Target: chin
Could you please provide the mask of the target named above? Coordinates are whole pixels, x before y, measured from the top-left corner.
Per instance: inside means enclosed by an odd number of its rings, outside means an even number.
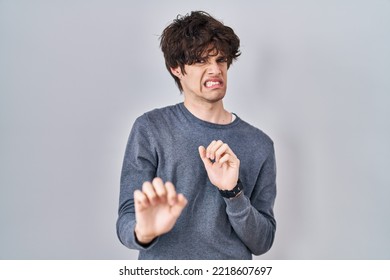
[[[206,96],[205,99],[209,101],[211,103],[215,103],[220,101],[225,97],[225,93],[221,93],[217,94],[214,94]]]

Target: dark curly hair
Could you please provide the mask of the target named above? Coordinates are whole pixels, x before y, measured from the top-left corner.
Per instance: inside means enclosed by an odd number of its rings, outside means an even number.
[[[183,74],[185,74],[184,66],[193,64],[197,61],[202,59],[210,53],[221,53],[226,57],[228,68],[231,64],[241,54],[239,50],[240,41],[238,36],[234,33],[233,29],[220,22],[204,11],[194,11],[184,16],[178,15],[176,19],[168,26],[164,30],[160,38],[160,44],[165,60],[166,67],[174,79],[181,92],[182,88],[179,78],[172,74],[171,69],[180,66]]]

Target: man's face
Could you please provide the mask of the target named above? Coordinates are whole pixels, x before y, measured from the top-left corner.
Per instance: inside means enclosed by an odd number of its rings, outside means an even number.
[[[191,65],[185,65],[185,69],[186,75],[182,73],[179,66],[171,71],[180,78],[181,83],[186,101],[214,103],[222,100],[225,95],[227,87],[227,58],[220,53],[211,52],[206,58],[198,61]]]

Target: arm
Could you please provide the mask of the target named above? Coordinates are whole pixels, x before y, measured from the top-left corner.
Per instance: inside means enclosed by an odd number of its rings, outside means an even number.
[[[131,131],[127,144],[122,167],[120,187],[120,192],[118,216],[116,227],[118,237],[122,244],[131,249],[144,249],[145,247],[138,243],[134,233],[136,220],[135,219],[134,195],[135,190],[141,187],[145,181],[150,181],[155,177],[158,159],[157,154],[154,149],[154,145],[147,129],[148,124],[145,117],[140,117],[135,122]]]
[[[144,244],[149,244],[156,238],[161,235],[168,232],[172,229],[181,213],[187,202],[186,198],[181,194],[177,194],[174,185],[170,182],[163,183],[162,179],[158,178],[154,178],[152,182],[144,182],[142,190],[135,190],[134,195],[135,211],[136,223],[134,231],[138,242]]]
[[[117,231],[118,237],[123,244],[129,248],[139,250],[148,248],[154,245],[158,241],[158,236],[171,230],[180,214],[187,202],[183,195],[177,194],[173,184],[169,182],[164,183],[160,178],[154,178],[156,173],[158,160],[153,143],[153,139],[148,132],[148,124],[146,119],[141,117],[135,122],[128,141],[124,159],[121,178],[120,203],[117,224]],[[142,186],[141,190],[138,189]]]
[[[233,199],[225,199],[226,205],[226,210],[231,224],[237,234],[246,246],[251,250],[254,255],[260,255],[266,253],[271,247],[273,243],[276,229],[276,222],[274,217],[273,208],[276,195],[276,168],[273,148],[262,166],[260,173],[257,179],[256,184],[250,197],[243,195],[237,197]],[[245,184],[244,187],[244,195],[245,193]]]
[[[273,206],[276,194],[276,173],[274,152],[272,147],[267,158],[263,163],[254,188],[250,197],[240,194],[233,198],[228,199],[224,199],[227,205],[226,210],[231,224],[236,233],[243,243],[250,249],[253,254],[258,255],[263,254],[271,248],[274,238],[276,227],[276,223],[273,214]],[[220,189],[227,190],[233,189],[236,184],[239,177],[239,170],[240,162],[232,150],[226,144],[221,141],[213,141],[207,148],[199,147],[199,154],[204,164],[211,183]],[[244,193],[245,195],[245,184],[244,187]]]

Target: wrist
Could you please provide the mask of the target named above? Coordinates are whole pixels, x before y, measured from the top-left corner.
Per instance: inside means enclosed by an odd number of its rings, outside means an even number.
[[[134,231],[134,236],[135,234],[136,241],[142,245],[146,245],[152,242],[156,237],[157,236],[152,235],[148,235],[142,234],[142,231],[140,231],[136,224]]]
[[[237,197],[241,195],[243,191],[243,187],[241,182],[238,178],[237,185],[230,189],[219,189],[219,191],[222,197],[227,198],[233,198]]]
[[[234,189],[240,181],[240,180],[237,176],[237,180],[236,178],[235,182],[233,178],[233,182],[231,182],[227,184],[227,183],[219,185],[215,185],[219,190],[226,191],[230,191]]]

